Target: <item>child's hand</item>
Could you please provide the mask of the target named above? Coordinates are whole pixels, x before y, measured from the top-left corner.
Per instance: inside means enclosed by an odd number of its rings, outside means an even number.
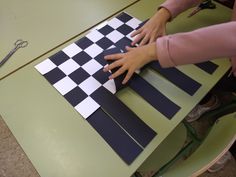
[[[145,25],[140,28],[136,31],[131,34],[131,37],[135,37],[134,41],[132,43],[133,46],[139,42],[141,46],[146,44],[154,42],[157,38],[162,36],[166,34],[166,24],[168,20],[169,20],[171,16],[168,10],[164,8],[161,8],[160,10],[156,12],[156,14],[145,23]]]
[[[113,79],[124,73],[126,70],[127,72],[127,73],[123,81],[122,80],[122,84],[126,84],[129,80],[133,74],[136,70],[141,68],[142,67],[146,64],[157,58],[156,51],[156,46],[155,42],[144,46],[143,46],[135,48],[126,47],[127,51],[127,53],[121,53],[109,55],[105,56],[105,59],[108,60],[115,60],[113,63],[104,68],[104,72],[106,72],[113,69],[117,67],[119,67],[119,69],[109,77],[109,79]]]

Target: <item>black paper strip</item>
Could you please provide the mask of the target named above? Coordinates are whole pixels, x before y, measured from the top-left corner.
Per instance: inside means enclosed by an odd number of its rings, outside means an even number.
[[[170,119],[180,110],[180,107],[174,103],[160,92],[151,85],[145,80],[143,78],[136,74],[134,74],[131,81],[129,83],[129,87],[133,89],[136,92],[150,104],[161,113],[165,116]]]
[[[208,61],[206,62],[195,64],[195,65],[201,69],[209,74],[213,74],[216,70],[218,67],[219,66],[214,63],[210,61]]]
[[[108,114],[112,116],[115,121],[123,128],[125,129],[127,133],[135,139],[142,147],[146,147],[149,142],[155,137],[156,133],[140,119],[139,119],[135,113],[134,113],[123,103],[114,95],[110,93],[106,88],[100,87],[97,91],[90,95]]]
[[[100,108],[90,116],[87,120],[90,124],[103,138],[112,148],[127,164],[131,164],[135,159],[142,151],[143,150],[129,135],[125,133],[125,131],[104,112],[103,112],[101,108]]]
[[[196,92],[201,86],[201,84],[194,80],[177,69],[173,67],[171,68],[162,68],[159,63],[159,62],[154,61],[156,62],[152,62],[149,64],[147,65],[149,66],[171,82],[184,91],[190,95],[193,96]]]

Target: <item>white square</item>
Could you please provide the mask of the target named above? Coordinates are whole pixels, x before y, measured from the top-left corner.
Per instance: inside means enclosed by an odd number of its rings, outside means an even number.
[[[108,25],[115,29],[116,29],[125,23],[123,23],[123,22],[116,18],[111,19],[108,23]]]
[[[130,32],[130,33],[126,35],[126,37],[133,41],[134,39],[134,37],[131,37],[131,34],[135,31]]]
[[[69,59],[57,67],[59,68],[67,75],[71,74],[73,72],[79,68],[80,67],[73,59]]]
[[[126,24],[134,29],[136,29],[139,25],[141,22],[141,21],[135,18],[130,19],[127,23],[126,21]]]
[[[124,37],[125,36],[121,33],[115,30],[113,31],[106,36],[108,38],[114,43],[115,43]]]
[[[47,73],[57,67],[50,59],[47,59],[35,66],[35,67],[39,72],[43,75]]]
[[[93,30],[88,34],[85,36],[95,43],[96,42],[104,37],[104,35],[100,33],[100,32],[96,30]]]
[[[104,84],[102,85],[113,94],[117,93],[116,92],[116,88],[115,83],[113,79],[110,80],[109,80]]]
[[[87,118],[97,110],[100,106],[100,105],[95,102],[91,97],[88,97],[85,99],[76,106],[75,105],[75,109],[86,119]]]
[[[101,83],[97,81],[97,80],[90,76],[89,78],[88,78],[79,85],[80,88],[88,95],[90,95],[91,94],[101,86]]]
[[[92,75],[102,68],[104,67],[96,61],[97,60],[92,59],[81,67],[83,68],[83,69],[91,75]]]
[[[108,49],[117,48],[115,47],[117,46],[113,45],[108,48]]]
[[[97,45],[95,44],[94,44],[90,46],[84,50],[85,52],[93,58],[95,57],[103,51],[103,49]]]
[[[65,77],[53,85],[62,95],[64,95],[76,87],[77,85],[75,82],[68,77],[67,76]]]
[[[64,54],[65,53],[71,58],[83,50],[74,43],[72,43],[72,44],[63,49]]]

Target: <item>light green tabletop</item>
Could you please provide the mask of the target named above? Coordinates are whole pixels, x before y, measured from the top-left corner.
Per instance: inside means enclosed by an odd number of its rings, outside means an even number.
[[[68,40],[78,35],[89,28],[90,28],[115,13],[137,1],[138,0],[58,0],[42,0],[38,1],[34,0],[33,1],[23,0],[24,1],[13,0],[9,1],[5,0],[1,1],[0,12],[0,44],[1,48],[0,55],[0,60],[7,55],[7,54],[13,47],[14,42],[18,39],[28,40],[29,44],[26,48],[17,51],[11,58],[0,70],[0,79],[20,67],[26,64],[42,55]]]
[[[201,99],[213,86],[229,68],[229,64],[228,60],[220,59],[213,61],[220,66],[213,75],[209,75],[200,70],[195,66],[191,65],[178,67],[179,69],[203,85],[193,96],[190,96],[153,71],[149,70],[145,70],[141,75],[146,79],[155,87],[177,104],[183,108],[174,116],[172,120],[168,120],[160,113],[147,103],[139,96],[127,87],[116,95],[143,120],[158,133],[158,134],[130,166],[126,165],[112,149],[100,136],[74,109],[34,68],[34,66],[48,57],[79,38],[79,36],[21,69],[17,71],[13,74],[0,81],[0,113],[5,121],[41,176],[46,177],[91,177],[95,176],[102,177],[126,177],[130,176],[168,135],[186,115]],[[168,32],[174,33],[179,31],[190,30],[203,26],[228,20],[230,16],[231,11],[219,5],[218,9],[210,12],[203,12],[196,16],[188,19],[186,17],[189,11],[180,16],[172,24],[168,25]],[[141,0],[124,11],[142,20],[146,19],[154,13],[156,8],[162,1],[150,0]],[[219,18],[217,14],[222,14]]]

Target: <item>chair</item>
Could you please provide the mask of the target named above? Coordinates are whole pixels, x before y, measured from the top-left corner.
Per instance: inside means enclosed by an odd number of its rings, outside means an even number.
[[[205,171],[219,159],[229,148],[235,139],[236,127],[236,119],[233,118],[236,113],[228,114],[236,111],[236,96],[231,101],[223,105],[219,109],[210,112],[202,116],[202,118],[209,118],[215,120],[220,117],[223,117],[217,123],[213,124],[213,127],[205,140],[199,139],[195,130],[190,124],[185,121],[172,132],[168,137],[143,164],[133,176],[138,177],[142,176],[137,172],[143,172],[156,171],[156,173],[152,176],[157,177],[161,177],[162,173],[164,177],[172,176],[176,177],[195,176]],[[178,160],[184,157],[194,150],[194,149],[198,149],[188,159],[184,161],[179,165],[174,166]],[[188,143],[183,146],[183,139],[176,139],[175,135],[184,138],[188,137]],[[226,127],[228,134],[223,134],[218,137],[217,133],[224,131],[224,127]],[[210,156],[207,155],[207,147],[214,147],[213,149],[214,151],[208,149],[213,154]],[[219,140],[220,137],[225,139],[221,141],[217,141],[217,145],[213,143],[211,146],[211,141],[214,141],[215,139]],[[188,163],[191,162],[192,167],[188,170]],[[172,154],[169,148],[173,146]],[[181,135],[181,131],[186,133]],[[181,144],[176,146],[176,142]],[[186,171],[186,173],[181,173],[181,169],[182,172]],[[180,149],[180,145],[183,147]]]
[[[145,161],[139,168],[138,171],[135,176],[140,176],[139,172],[140,173],[144,173],[152,171],[157,171],[173,158],[182,148],[184,145],[187,135],[187,131],[183,123],[182,123],[178,125],[158,147]],[[159,160],[154,160],[157,159]]]
[[[204,172],[222,157],[229,149],[234,142],[236,138],[236,112],[228,114],[218,119],[211,129],[208,135],[197,149],[186,159],[172,167],[162,174],[159,173],[154,176],[159,177],[194,177],[198,176]]]

